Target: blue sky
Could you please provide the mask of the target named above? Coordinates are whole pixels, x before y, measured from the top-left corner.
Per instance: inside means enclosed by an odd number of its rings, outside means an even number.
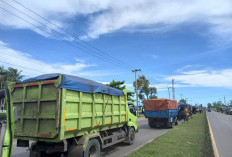
[[[131,3],[120,0],[116,2],[111,0],[98,1],[92,0],[87,1],[81,0],[77,1],[73,0],[66,1],[62,0],[58,3],[52,0],[46,1],[46,4],[38,0],[32,1],[24,0],[20,1],[21,5],[12,0],[0,2],[0,65],[6,67],[11,66],[23,70],[23,74],[28,77],[46,73],[58,72],[76,75],[80,76],[104,83],[113,80],[125,80],[128,88],[133,91],[132,83],[135,75],[131,72],[132,68],[127,65],[142,69],[139,75],[144,74],[150,81],[150,85],[158,88],[158,97],[168,97],[167,87],[170,86],[172,77],[176,80],[176,98],[179,99],[181,94],[192,103],[204,103],[222,100],[225,95],[227,102],[232,99],[232,72],[231,53],[232,21],[231,17],[232,13],[230,0],[224,0],[220,2],[213,0],[207,0],[203,2],[199,0],[192,0],[187,2],[179,0],[164,0],[148,1],[136,0]],[[122,64],[123,68],[119,67],[93,56],[96,52],[92,55],[67,43],[76,44],[76,41],[82,43],[84,42],[101,50],[126,63],[128,65]],[[75,37],[65,34],[60,28],[76,34]],[[45,17],[48,21],[46,21],[39,16]],[[29,10],[35,11],[37,15]]]

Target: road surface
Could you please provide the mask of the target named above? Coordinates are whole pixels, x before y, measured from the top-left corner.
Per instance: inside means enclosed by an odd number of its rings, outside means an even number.
[[[216,112],[207,112],[208,119],[211,126],[217,149],[220,157],[230,157],[232,156],[231,152],[232,148],[232,115],[228,115]]]
[[[115,145],[106,149],[102,150],[101,156],[104,157],[122,157],[127,155],[128,154],[141,147],[150,141],[158,137],[167,131],[169,129],[164,129],[160,128],[152,129],[148,126],[147,119],[143,118],[139,118],[138,121],[139,128],[139,132],[135,134],[137,135],[136,136],[134,144],[129,146],[129,145],[122,143]],[[13,157],[28,157],[29,155],[29,151],[27,149],[23,148],[17,148],[16,145],[16,141],[14,144],[13,155]]]

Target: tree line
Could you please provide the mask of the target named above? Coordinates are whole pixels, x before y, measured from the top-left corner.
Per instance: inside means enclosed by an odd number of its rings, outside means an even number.
[[[229,104],[223,104],[222,101],[216,101],[212,103],[209,103],[207,104],[208,108],[214,108],[218,111],[223,107],[232,107],[232,100],[230,100]]]

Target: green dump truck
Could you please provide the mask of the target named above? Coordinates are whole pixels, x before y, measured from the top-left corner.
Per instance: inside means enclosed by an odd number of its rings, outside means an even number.
[[[106,86],[102,84],[75,76],[59,74],[48,74],[25,80],[25,81],[19,84],[12,85],[11,89],[14,108],[16,107],[18,114],[18,120],[15,124],[15,137],[17,140],[17,146],[22,147],[29,147],[29,141],[35,141],[30,148],[30,157],[58,156],[63,154],[69,157],[85,156],[100,156],[100,150],[107,147],[123,141],[133,145],[135,137],[135,133],[138,129],[136,121],[137,117],[130,113],[128,108],[126,94],[119,90]]]

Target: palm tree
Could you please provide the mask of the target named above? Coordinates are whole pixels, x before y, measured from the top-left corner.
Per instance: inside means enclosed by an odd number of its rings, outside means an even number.
[[[0,68],[0,89],[4,88],[2,87],[5,86],[6,74],[6,70],[2,65]]]
[[[21,73],[23,72],[16,69],[10,67],[7,69],[5,69],[2,65],[0,68],[0,88],[3,88],[8,85],[9,82],[20,82],[24,76]]]
[[[19,70],[9,67],[8,70],[8,81],[11,82],[20,82],[24,76],[22,74],[21,76],[22,70],[19,71]]]

